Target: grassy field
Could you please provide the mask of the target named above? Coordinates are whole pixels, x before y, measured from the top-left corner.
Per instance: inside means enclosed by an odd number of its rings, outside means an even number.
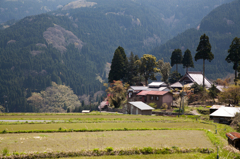
[[[51,114],[41,113],[12,113],[8,114],[7,113],[3,114],[0,114],[0,120],[59,120],[67,122],[70,120],[71,122],[75,121],[82,122],[80,121],[86,122],[91,121],[89,122],[108,121],[166,121],[164,120],[172,121],[185,120],[189,120],[188,118],[180,117],[179,119],[177,118],[158,116],[154,116],[134,115],[125,115],[121,114],[103,113],[96,113],[90,114],[74,113],[70,114],[66,113]]]
[[[18,122],[12,123],[4,122],[0,122],[0,132],[7,130],[7,132],[13,131],[42,130],[59,130],[59,128],[68,130],[71,129],[77,130],[82,129],[94,130],[95,129],[100,129],[104,130],[109,129],[120,129],[129,128],[127,129],[146,128],[150,129],[157,128],[168,128],[173,130],[155,130],[133,131],[115,131],[93,132],[83,132],[39,133],[0,134],[0,152],[6,147],[10,155],[14,152],[23,152],[28,153],[35,152],[61,152],[87,150],[92,150],[96,148],[103,150],[107,147],[113,147],[114,150],[139,148],[148,147],[158,148],[165,147],[177,147],[185,149],[188,148],[212,148],[216,150],[216,146],[220,146],[220,153],[227,158],[233,158],[234,156],[230,151],[223,149],[227,144],[225,133],[235,131],[230,127],[225,125],[212,123],[211,121],[196,120],[196,117],[192,116],[173,117],[159,116],[126,115],[107,113],[75,114],[77,113],[66,114],[26,113],[11,113],[7,114],[0,114],[0,120],[50,120],[53,122],[35,123],[22,123]],[[216,154],[187,153],[189,154],[154,155],[119,156],[108,156],[96,157],[99,158],[162,158],[216,158]],[[214,134],[216,125],[219,134]],[[83,156],[78,159],[84,158]]]
[[[111,132],[98,132],[66,133],[51,133],[37,134],[33,133],[29,134],[8,134],[0,135],[0,147],[6,147],[9,149],[10,153],[15,151],[20,152],[28,152],[26,153],[34,152],[57,151],[79,151],[83,149],[86,150],[97,148],[101,149],[105,149],[107,147],[111,147],[114,149],[126,149],[134,147],[142,148],[145,147],[154,147],[158,148],[165,147],[170,147],[175,146],[181,148],[214,148],[214,147],[206,135],[204,131],[186,130],[162,130],[160,131],[127,131],[119,132],[121,131]]]
[[[0,131],[6,130],[8,131],[27,130],[54,130],[52,129],[58,130],[59,128],[66,129],[102,129],[121,128],[190,128],[194,129],[199,128],[208,129],[214,131],[214,125],[205,124],[196,122],[187,122],[169,123],[153,122],[133,123],[129,122],[131,123],[61,123],[41,124],[27,124],[7,125],[0,125]]]

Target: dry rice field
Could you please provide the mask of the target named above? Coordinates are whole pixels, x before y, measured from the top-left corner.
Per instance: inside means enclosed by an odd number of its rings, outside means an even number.
[[[72,133],[41,133],[19,134],[0,134],[0,149],[7,147],[10,153],[15,152],[23,152],[27,153],[32,152],[64,151],[75,151],[91,149],[97,148],[101,149],[105,149],[107,147],[113,147],[113,149],[126,149],[136,147],[140,148],[147,147],[154,147],[158,148],[165,147],[170,147],[175,146],[181,148],[214,148],[213,144],[209,140],[204,131],[190,130],[162,130],[158,131],[126,131],[104,132],[82,132],[78,133],[74,132]]]

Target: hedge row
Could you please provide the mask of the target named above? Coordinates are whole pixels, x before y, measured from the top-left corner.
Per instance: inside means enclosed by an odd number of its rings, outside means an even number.
[[[64,129],[60,128],[57,130],[23,130],[13,131],[3,130],[0,134],[13,133],[47,133],[64,132],[95,132],[112,131],[138,131],[155,130],[202,130],[204,129],[199,129],[183,128],[121,128],[105,129]]]
[[[189,153],[193,152],[208,153],[212,153],[215,151],[212,149],[205,148],[185,149],[179,149],[178,147],[166,148],[154,148],[150,147],[140,148],[124,149],[120,150],[113,150],[113,148],[109,147],[104,150],[97,149],[89,150],[85,150],[73,152],[47,152],[41,153],[21,154],[16,153],[16,152],[12,155],[7,154],[6,156],[0,156],[0,159],[25,159],[44,158],[57,158],[68,157],[87,156],[94,156],[113,155],[140,155],[145,154],[143,155],[150,154],[164,154],[183,153]]]

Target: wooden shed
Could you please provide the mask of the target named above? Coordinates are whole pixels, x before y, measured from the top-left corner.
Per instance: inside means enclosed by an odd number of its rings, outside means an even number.
[[[226,133],[226,135],[228,139],[228,143],[236,148],[240,150],[240,133],[234,132],[229,132],[231,133]]]
[[[214,122],[226,124],[230,124],[232,120],[238,112],[239,114],[240,112],[240,108],[238,107],[221,107],[215,111],[214,112],[210,114],[210,120],[211,118]]]
[[[133,114],[140,115],[138,114],[145,115],[150,115],[152,114],[152,110],[155,109],[150,106],[140,101],[135,101],[137,102],[130,102],[126,105],[125,106],[123,112],[125,114]]]

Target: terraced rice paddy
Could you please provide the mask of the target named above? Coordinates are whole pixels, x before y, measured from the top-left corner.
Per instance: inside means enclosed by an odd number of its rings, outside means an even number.
[[[206,135],[204,131],[188,130],[163,130],[159,131],[127,131],[105,132],[99,132],[61,133],[46,133],[42,134],[38,133],[24,134],[0,134],[0,147],[8,147],[9,151],[12,152],[16,151],[19,152],[28,152],[26,153],[35,152],[60,151],[76,151],[93,149],[95,148],[104,149],[107,147],[111,147],[114,149],[126,149],[136,147],[140,148],[147,147],[155,147],[159,148],[164,147],[170,147],[174,146],[182,148],[214,148],[214,147]]]

